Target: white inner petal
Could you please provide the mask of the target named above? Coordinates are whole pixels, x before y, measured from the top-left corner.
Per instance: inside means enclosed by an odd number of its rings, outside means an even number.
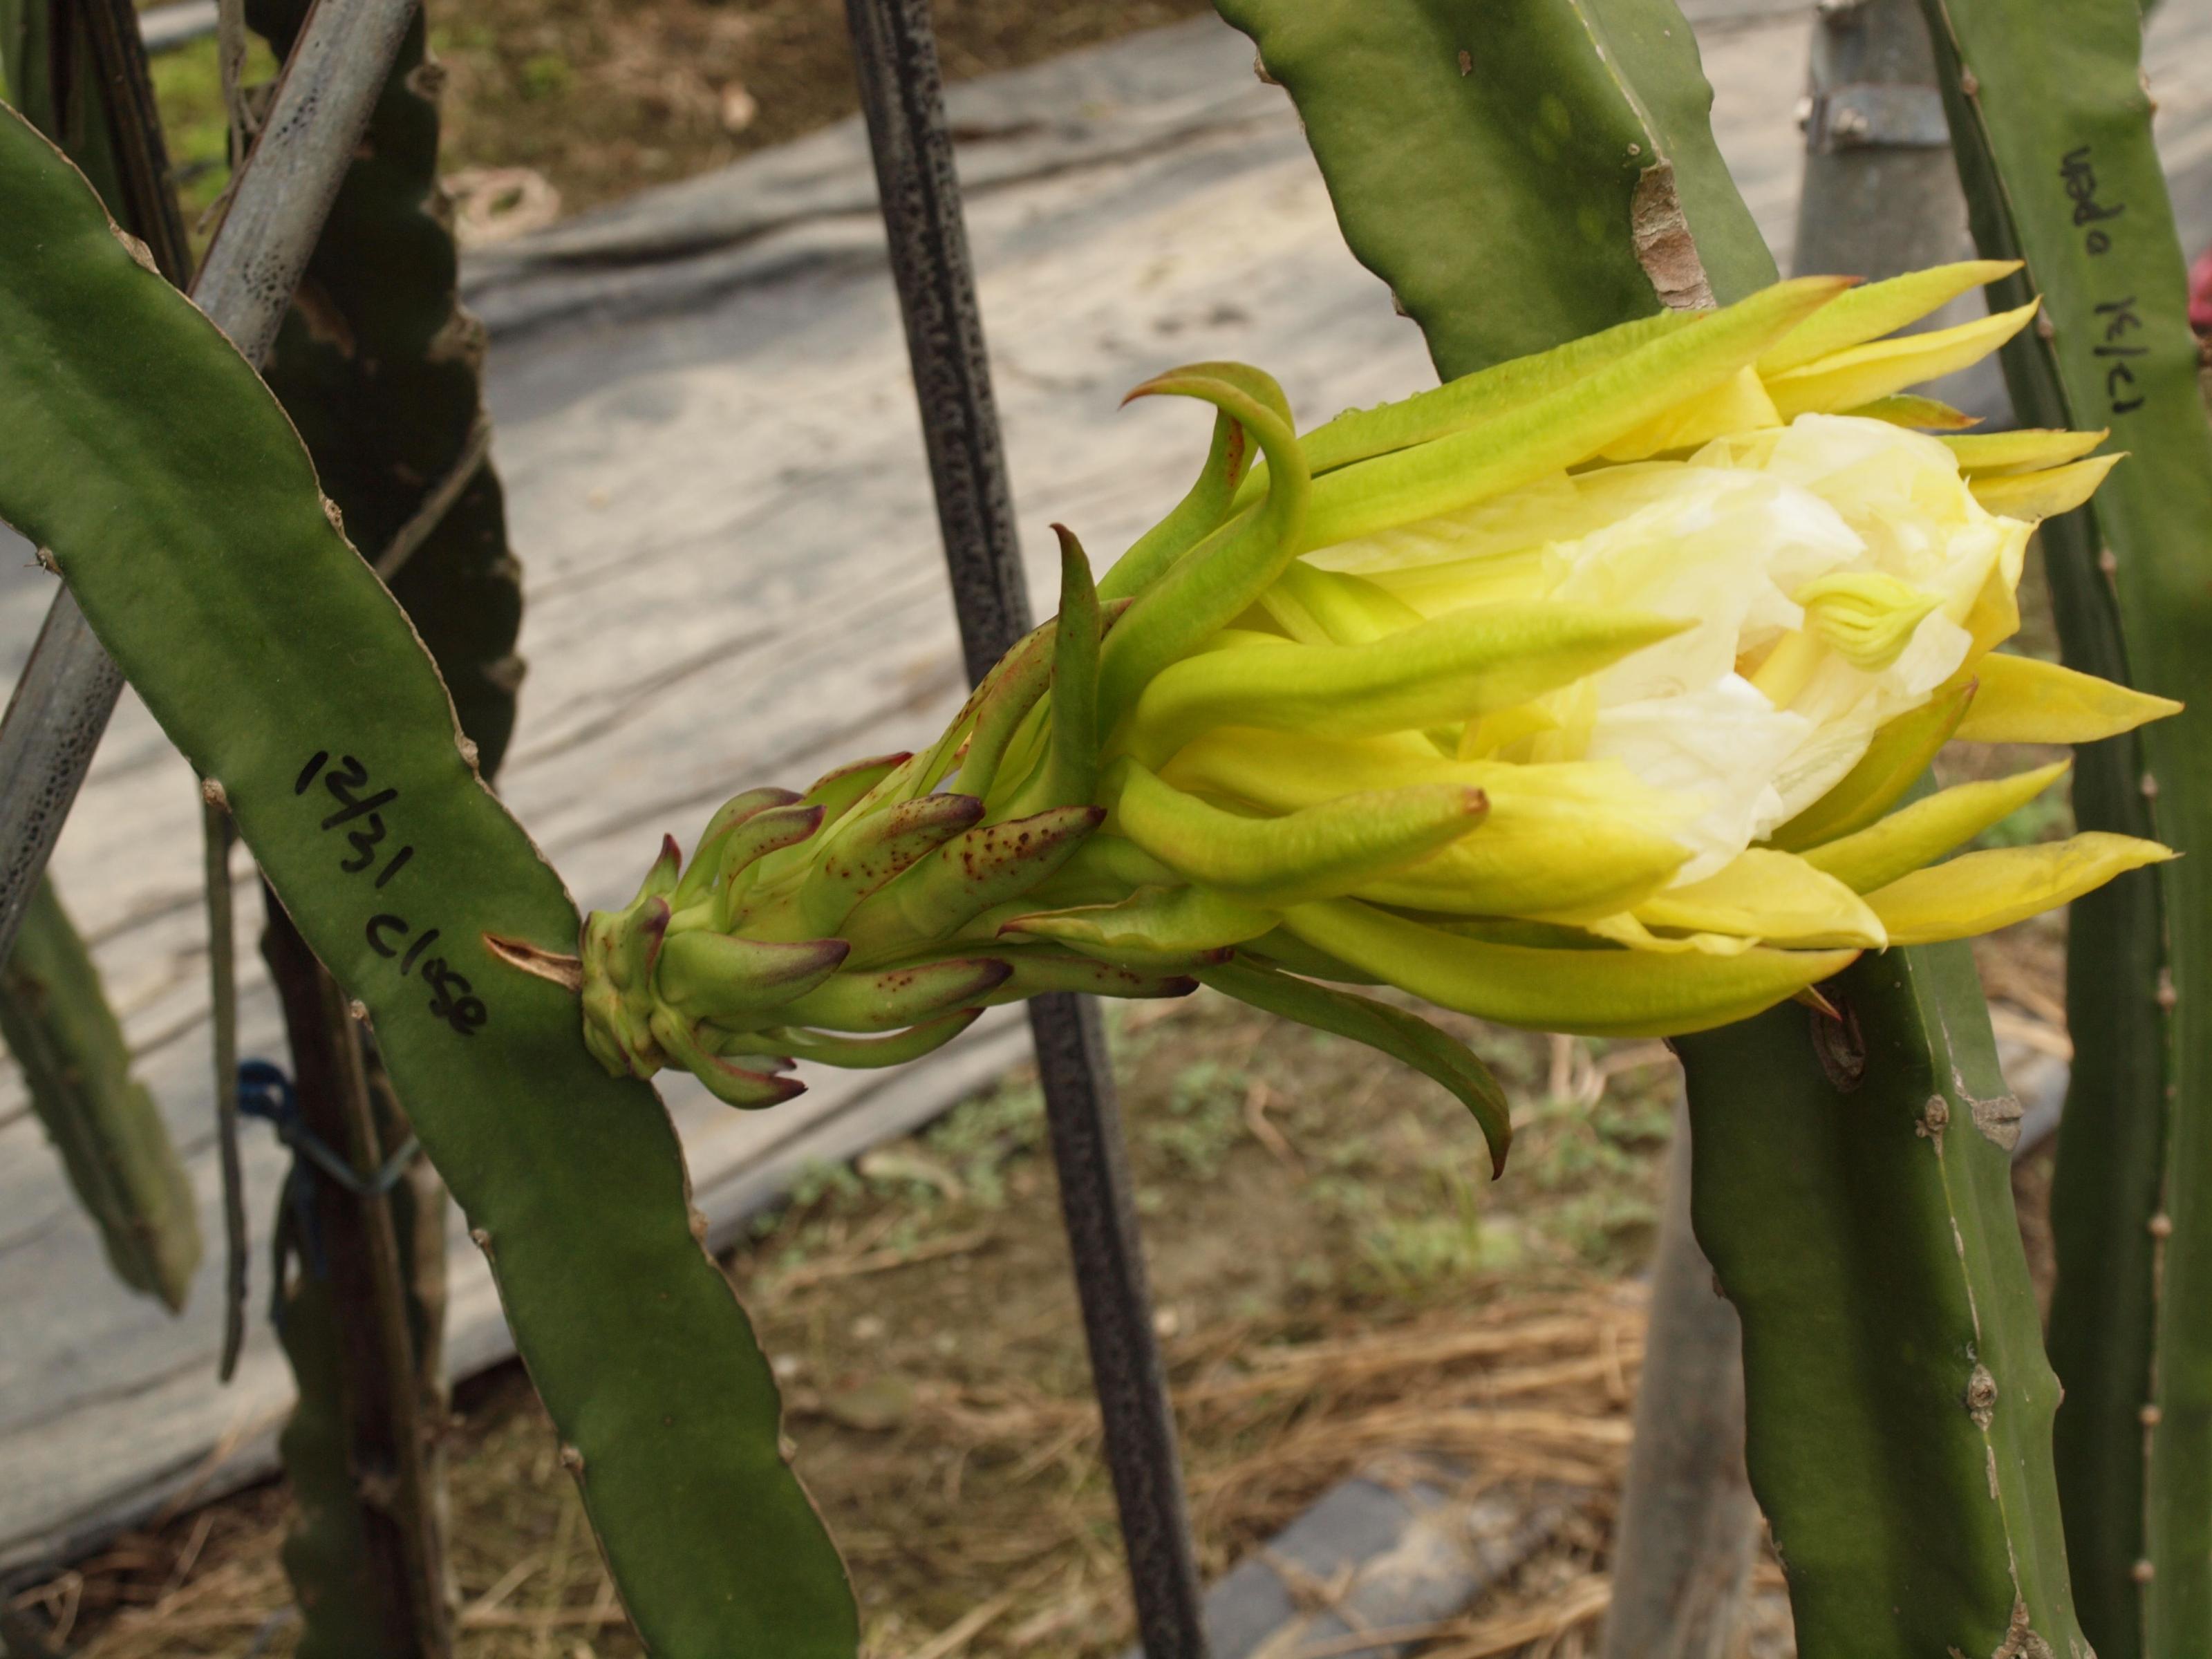
[[[1931,437],[1863,417],[1805,415],[1790,425],[1716,439],[1686,461],[1645,461],[1553,477],[1462,511],[1316,551],[1314,564],[1370,577],[1425,616],[1507,598],[1548,597],[1689,619],[1693,627],[1540,702],[1554,726],[1532,742],[1532,760],[1619,759],[1641,780],[1697,802],[1698,816],[1674,833],[1692,854],[1676,880],[1698,881],[1826,793],[1863,756],[1878,726],[1920,705],[1955,672],[1972,644],[1964,624],[1993,573],[2016,580],[2027,527],[1990,515],[1972,495],[1948,448]],[[1816,578],[1835,572],[1880,572],[1940,596],[1899,656],[1877,673],[1858,669],[1826,646],[1800,642],[1805,615],[1790,596]],[[1782,707],[1744,677],[1783,647],[1796,652],[1795,675],[1760,675]]]

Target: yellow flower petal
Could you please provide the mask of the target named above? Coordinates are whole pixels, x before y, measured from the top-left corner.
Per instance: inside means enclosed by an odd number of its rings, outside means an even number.
[[[1865,829],[1806,851],[1804,860],[1862,894],[1881,888],[1950,853],[2035,798],[2067,769],[2070,763],[2060,762],[2008,778],[1959,785],[1914,802]]]
[[[1756,847],[1743,853],[1711,878],[1665,890],[1636,907],[1633,915],[1644,925],[1687,933],[1713,933],[1795,946],[1879,948],[1887,942],[1881,922],[1857,894],[1839,880],[1790,854]]]
[[[1332,799],[1276,817],[1247,817],[1223,810],[1166,783],[1127,757],[1115,764],[1102,784],[1101,798],[1109,808],[1109,830],[1124,836],[1189,881],[1213,886],[1254,904],[1273,905],[1336,895],[1420,860],[1476,828],[1486,809],[1480,789],[1450,782],[1422,783],[1395,789],[1360,793],[1336,792]]]
[[[1807,412],[1839,412],[1969,366],[1996,349],[2027,324],[2038,307],[2035,302],[1948,329],[1881,340],[1826,356],[1788,373],[1765,375],[1766,386],[1784,421]]]
[[[998,933],[1048,939],[1079,951],[1175,961],[1257,939],[1276,927],[1279,919],[1272,911],[1249,905],[1227,895],[1201,888],[1146,886],[1117,902],[1018,915],[1000,925]]]
[[[2111,469],[2124,457],[2124,453],[2094,457],[2067,465],[2020,474],[1975,477],[1970,484],[1973,494],[1988,511],[2004,517],[2032,522],[2073,510],[2088,501]]]
[[[1720,436],[1780,425],[1778,412],[1757,374],[1748,366],[1717,387],[1684,401],[1606,446],[1601,458],[1613,463],[1643,459],[1666,451],[1688,451]]]
[[[1971,682],[1939,693],[1929,702],[1878,727],[1864,756],[1826,794],[1775,831],[1769,840],[1775,848],[1795,852],[1840,837],[1874,823],[1912,786],[1960,723],[1973,690]]]
[[[1668,831],[1695,809],[1640,782],[1617,763],[1534,764],[1446,761],[1423,738],[1411,736],[1352,741],[1244,728],[1218,728],[1190,744],[1163,773],[1177,786],[1279,811],[1322,802],[1344,793],[1443,781],[1483,789],[1491,804],[1481,829],[1408,870],[1362,885],[1360,896],[1384,902],[1462,915],[1612,913],[1633,904],[1668,879],[1689,855]]]
[[[1144,689],[1127,728],[1114,742],[1157,769],[1201,732],[1219,726],[1257,726],[1340,737],[1361,737],[1463,720],[1518,705],[1601,670],[1641,647],[1683,632],[1685,621],[1589,605],[1529,602],[1454,612],[1365,645],[1292,645],[1277,650],[1208,653],[1171,665]]]
[[[1672,1036],[1701,1030],[1748,1017],[1843,969],[1857,954],[1852,951],[1785,951],[1758,947],[1732,957],[1610,950],[1552,950],[1478,942],[1353,901],[1292,907],[1285,915],[1285,927],[1316,948],[1440,1006],[1528,1029],[1610,1036]]]
[[[1971,640],[1964,662],[1970,665],[2018,632],[2021,623],[2017,591],[2029,528],[2024,521],[2005,520],[2021,532],[2016,540],[2002,550],[1961,623]]]
[[[1322,569],[1296,559],[1261,597],[1261,607],[1293,640],[1304,645],[1361,645],[1423,623],[1425,615],[1382,586],[1360,576]]]
[[[1954,736],[1962,741],[2082,744],[2101,740],[2181,711],[2182,704],[2042,660],[2010,653],[1991,653],[1971,665],[1978,687]]]
[[[2018,261],[1974,260],[1953,263],[1857,287],[1813,315],[1760,357],[1757,368],[1764,377],[1804,367],[1818,359],[1881,337],[1928,315],[1974,287],[1990,284],[2021,268]]]
[[[1972,853],[1916,872],[1868,895],[1868,902],[1885,923],[1893,944],[1918,945],[1988,933],[2070,902],[2122,873],[2175,857],[2172,850],[2156,842],[2103,832],[2087,832],[2062,842]]]
[[[1878,420],[1904,427],[1940,434],[1959,432],[1981,424],[1981,419],[1935,398],[1900,392],[1841,411],[1844,415]]]
[[[2063,429],[2028,429],[2007,432],[1944,435],[1938,437],[1958,459],[1962,472],[1972,477],[1987,477],[2058,465],[2087,454],[2110,434],[2107,429],[2083,432]]]
[[[1607,444],[1675,405],[1725,382],[1784,331],[1829,301],[1846,285],[1840,278],[1806,278],[1778,284],[1658,337],[1605,367],[1534,401],[1425,444],[1342,467],[1314,480],[1301,545],[1316,549],[1468,506],[1587,460]]]
[[[1583,925],[1589,935],[1641,951],[1673,954],[1693,953],[1723,956],[1737,956],[1759,946],[1755,938],[1711,933],[1698,933],[1681,935],[1656,935],[1632,913],[1624,912]]]

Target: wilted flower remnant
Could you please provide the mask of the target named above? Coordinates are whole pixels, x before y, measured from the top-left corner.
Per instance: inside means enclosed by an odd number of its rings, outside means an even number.
[[[756,789],[717,812],[686,866],[672,840],[631,906],[586,922],[582,963],[587,1040],[611,1070],[690,1069],[732,1104],[766,1105],[799,1092],[790,1060],[892,1065],[946,1042],[988,1006],[1052,989],[1170,996],[1199,983],[1400,1054],[1467,1099],[1502,1154],[1504,1102],[1477,1060],[1425,1021],[1340,986],[1390,984],[1439,1006],[1527,1028],[1605,1035],[1680,1034],[1746,1017],[1834,975],[1861,951],[1968,936],[2064,902],[2167,850],[2112,834],[1947,857],[2051,784],[2060,766],[1907,798],[1945,741],[2081,743],[2127,730],[2175,705],[1996,648],[2019,624],[2014,593],[2034,523],[2084,502],[2118,457],[2091,455],[2104,433],[1966,434],[1966,417],[1905,390],[1994,351],[2029,313],[1898,337],[1893,332],[2010,266],[1972,262],[1870,286],[1800,278],[1715,313],[1659,314],[1298,434],[1276,383],[1241,364],[1193,364],[1137,389],[1202,398],[1218,410],[1211,452],[1190,494],[1098,581],[1065,530],[1061,614],[1007,653],[933,747],[833,772],[805,794]]]

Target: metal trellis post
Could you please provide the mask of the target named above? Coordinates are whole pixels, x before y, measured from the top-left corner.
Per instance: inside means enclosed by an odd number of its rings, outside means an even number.
[[[927,0],[848,0],[847,10],[969,678],[973,684],[1030,625],[1028,603]],[[1056,994],[1032,1000],[1030,1017],[1073,1266],[1133,1584],[1139,1628],[1149,1659],[1205,1659],[1201,1598],[1172,1419],[1133,1203],[1117,1103],[1099,1015],[1091,999]]]
[[[236,194],[191,289],[193,299],[251,362],[258,363],[272,342],[415,8],[416,0],[354,0],[349,4],[319,8],[295,48],[276,93],[264,135],[240,173]],[[0,958],[5,957],[121,692],[124,681],[65,587],[58,592],[0,723]]]

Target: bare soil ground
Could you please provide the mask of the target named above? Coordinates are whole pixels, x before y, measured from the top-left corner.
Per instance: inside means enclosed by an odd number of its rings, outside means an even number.
[[[550,198],[531,185],[532,213],[574,211],[707,170],[819,128],[858,109],[842,4],[830,0],[477,0],[468,7],[431,5],[432,47],[448,71],[442,151],[447,174],[521,193],[514,170],[526,170],[551,189]],[[934,10],[943,70],[954,80],[1013,67],[1209,10],[1207,0],[1074,0],[1043,6],[1024,0],[939,0]],[[212,39],[161,58],[155,68],[173,149],[195,210],[213,201],[222,188],[226,136]],[[247,80],[266,77],[274,65],[263,52],[248,64]]]
[[[1365,1050],[1206,996],[1123,1011],[1115,1038],[1161,1331],[1168,1351],[1204,1571],[1212,1578],[1260,1546],[1331,1484],[1392,1454],[1446,1453],[1470,1471],[1468,1490],[1552,1482],[1578,1493],[1576,1516],[1555,1544],[1424,1650],[1435,1656],[1584,1653],[1605,1606],[1607,1547],[1641,1350],[1644,1297],[1631,1276],[1648,1250],[1676,1071],[1663,1045],[1553,1040],[1462,1024],[1508,1082],[1520,1127],[1509,1176],[1493,1187],[1474,1126],[1442,1091]],[[915,1137],[815,1176],[728,1265],[781,1379],[796,1463],[844,1549],[861,1597],[870,1659],[1089,1659],[1120,1652],[1132,1638],[1126,1587],[1034,1079],[1018,1074]],[[453,1551],[468,1659],[583,1659],[638,1654],[592,1547],[550,1430],[520,1371],[508,1366],[465,1390],[451,1431]],[[287,1502],[272,1485],[149,1528],[17,1600],[90,1659],[293,1652],[297,1633],[278,1557]],[[1996,951],[2002,972],[2039,1000],[2049,993],[2040,963]],[[2033,1214],[2041,1177],[2032,1169],[2021,1188]]]
[[[1587,1619],[1640,1350],[1641,1295],[1620,1279],[1647,1249],[1674,1063],[1660,1044],[1589,1048],[1513,1034],[1484,1034],[1525,1122],[1508,1181],[1492,1188],[1474,1126],[1442,1091],[1361,1049],[1206,997],[1128,1011],[1115,1042],[1161,1330],[1169,1350],[1205,1571],[1221,1573],[1345,1474],[1395,1448],[1448,1451],[1482,1483],[1561,1480],[1588,1494],[1587,1520],[1560,1556],[1576,1570],[1534,1597]],[[796,1461],[854,1567],[873,1655],[1114,1654],[1130,1637],[1120,1555],[1035,1083],[1018,1075],[919,1136],[815,1177],[729,1266],[783,1382]],[[511,1367],[465,1392],[451,1438],[454,1556],[470,1656],[637,1653],[609,1594],[549,1429],[524,1380]],[[276,1559],[285,1504],[269,1487],[138,1534],[25,1599],[97,1658],[240,1652],[262,1632],[270,1655],[291,1651],[288,1588]],[[969,1637],[939,1650],[927,1644],[965,1621]]]

